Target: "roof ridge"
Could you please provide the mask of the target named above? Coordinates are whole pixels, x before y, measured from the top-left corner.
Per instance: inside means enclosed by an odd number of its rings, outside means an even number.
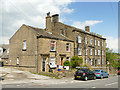
[[[36,29],[41,29],[45,30],[45,29],[32,26],[23,24],[23,25]]]

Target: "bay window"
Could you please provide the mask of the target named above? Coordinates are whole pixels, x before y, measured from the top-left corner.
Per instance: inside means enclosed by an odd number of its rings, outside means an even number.
[[[51,57],[50,60],[50,67],[52,68],[56,67],[55,61],[55,57]]]

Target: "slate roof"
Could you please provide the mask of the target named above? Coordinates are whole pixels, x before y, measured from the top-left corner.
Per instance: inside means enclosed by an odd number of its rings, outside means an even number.
[[[36,36],[39,38],[47,38],[60,40],[67,41],[74,42],[74,41],[62,35],[60,35],[56,33],[52,32],[52,33],[45,31],[45,29],[38,28],[31,26],[26,25],[26,26],[35,31],[36,31],[38,35]]]
[[[101,37],[91,32],[88,32],[84,30],[78,28],[68,25],[67,25],[63,23],[59,22],[59,23],[71,28],[73,28],[73,31],[76,31],[84,33],[90,35],[100,38],[106,40],[106,38]]]

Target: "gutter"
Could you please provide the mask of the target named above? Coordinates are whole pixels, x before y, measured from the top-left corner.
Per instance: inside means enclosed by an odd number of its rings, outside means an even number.
[[[51,37],[40,35],[41,36],[37,36],[37,38],[46,38],[53,39],[66,41],[73,42],[75,41],[64,39],[59,38]]]

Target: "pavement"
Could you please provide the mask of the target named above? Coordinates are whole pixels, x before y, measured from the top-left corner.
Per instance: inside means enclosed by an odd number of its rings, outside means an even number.
[[[72,80],[74,78],[69,78],[55,79],[51,77],[41,75],[33,74],[29,72],[19,70],[14,68],[10,68],[0,67],[0,77],[5,80],[1,80],[1,84],[18,84],[25,83],[23,84],[28,83],[34,83],[47,84],[45,83],[50,84],[58,84],[68,82]]]

